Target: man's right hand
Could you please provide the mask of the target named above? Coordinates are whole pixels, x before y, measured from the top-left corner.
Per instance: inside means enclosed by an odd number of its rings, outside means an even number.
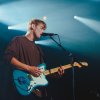
[[[29,73],[36,77],[40,76],[42,72],[41,69],[35,66],[30,66],[28,72],[29,70]]]
[[[16,69],[17,67],[18,69],[27,71],[31,74],[36,77],[40,76],[42,72],[41,69],[35,66],[30,66],[23,63],[18,60],[14,57],[11,59],[11,65],[12,63],[15,67],[16,65]]]

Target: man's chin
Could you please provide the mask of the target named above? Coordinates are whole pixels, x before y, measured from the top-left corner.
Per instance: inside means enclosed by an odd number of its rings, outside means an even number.
[[[41,35],[39,36],[35,37],[38,39],[40,39]]]

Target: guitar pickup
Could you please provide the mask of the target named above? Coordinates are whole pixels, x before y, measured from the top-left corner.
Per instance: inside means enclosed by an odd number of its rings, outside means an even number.
[[[33,80],[32,75],[28,74],[27,76],[30,81]]]

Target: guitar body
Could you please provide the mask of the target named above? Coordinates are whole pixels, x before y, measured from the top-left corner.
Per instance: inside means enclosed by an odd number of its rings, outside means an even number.
[[[38,77],[34,77],[33,75],[29,74],[26,72],[19,70],[14,70],[13,73],[13,77],[15,85],[18,91],[21,95],[29,95],[36,87],[40,86],[44,86],[48,84],[48,80],[47,82],[46,78],[44,74],[40,74],[42,75]],[[43,63],[44,64],[40,64],[38,67],[42,69],[44,71],[46,67],[47,66]]]

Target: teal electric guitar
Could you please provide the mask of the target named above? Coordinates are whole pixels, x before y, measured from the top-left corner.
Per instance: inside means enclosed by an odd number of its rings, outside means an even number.
[[[45,86],[49,83],[48,82],[46,79],[46,75],[52,74],[58,71],[59,67],[48,70],[46,70],[46,66],[43,62],[43,64],[41,64],[37,67],[42,68],[40,69],[44,72],[38,77],[35,77],[32,75],[26,72],[19,70],[14,70],[13,73],[13,77],[15,85],[18,91],[21,95],[28,95],[35,89],[39,86]],[[79,63],[75,62],[74,61],[73,66],[76,66],[80,68],[83,66],[87,66],[89,65],[85,62],[81,62]],[[62,66],[63,69],[68,69],[72,67],[72,66],[73,65],[70,64]]]

